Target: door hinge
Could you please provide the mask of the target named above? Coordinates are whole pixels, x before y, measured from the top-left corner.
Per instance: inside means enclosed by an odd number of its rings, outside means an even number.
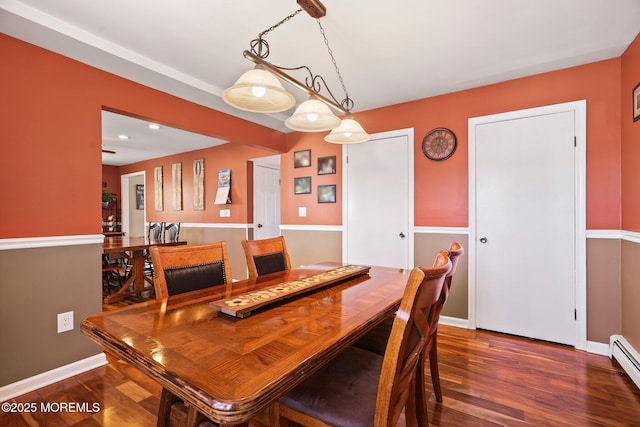
[[[577,136],[574,136],[574,147],[577,147]]]
[[[577,320],[577,309],[574,309],[574,320]]]

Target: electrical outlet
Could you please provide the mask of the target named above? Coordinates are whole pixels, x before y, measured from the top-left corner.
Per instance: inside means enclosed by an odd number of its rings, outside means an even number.
[[[73,311],[69,311],[71,312],[59,313],[57,316],[57,332],[60,333],[67,331],[73,330],[74,326],[73,325]]]

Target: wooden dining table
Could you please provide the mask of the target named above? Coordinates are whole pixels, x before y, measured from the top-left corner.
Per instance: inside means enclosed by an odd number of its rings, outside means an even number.
[[[146,302],[114,311],[95,314],[84,319],[81,324],[81,331],[106,349],[163,385],[163,399],[169,394],[185,402],[191,408],[223,426],[247,426],[249,421],[274,403],[279,398],[395,312],[398,308],[410,270],[373,266],[365,272],[325,286],[262,306],[243,318],[225,314],[215,307],[222,301],[241,301],[249,295],[264,295],[278,290],[283,284],[296,283],[331,271],[341,266],[333,263],[323,263],[173,296],[166,299]],[[161,401],[158,426],[168,425],[168,408]]]
[[[174,241],[150,240],[143,237],[115,236],[111,237],[105,237],[103,244],[103,254],[117,254],[127,260],[129,264],[130,271],[129,275],[119,289],[114,293],[105,297],[104,303],[112,303],[122,301],[125,297],[132,294],[136,294],[153,289],[153,279],[145,274],[145,263],[146,259],[145,252],[152,246],[158,245],[165,246],[186,245],[187,241]]]

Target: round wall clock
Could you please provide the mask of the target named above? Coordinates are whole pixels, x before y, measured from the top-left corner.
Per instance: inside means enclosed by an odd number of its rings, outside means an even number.
[[[422,149],[425,156],[432,160],[440,161],[449,158],[455,151],[457,144],[456,136],[451,130],[444,128],[435,128],[428,132],[425,136],[422,143]]]

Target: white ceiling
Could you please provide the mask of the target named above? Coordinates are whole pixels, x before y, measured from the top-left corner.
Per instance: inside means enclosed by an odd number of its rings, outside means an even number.
[[[384,0],[323,0],[328,12],[321,22],[350,96],[355,102],[354,113],[371,109],[620,56],[640,30],[640,1],[636,0]],[[299,8],[294,0],[184,0],[180,1],[136,0],[89,1],[85,0],[0,0],[0,29],[8,34],[168,93],[286,132],[283,122],[288,113],[266,115],[239,111],[226,105],[220,98],[221,93],[254,64],[241,56],[253,38]],[[323,77],[340,101],[344,96],[315,19],[303,12],[265,36],[271,47],[270,62],[287,67],[306,65]],[[305,98],[300,91],[284,84],[300,101]],[[305,75],[290,73],[301,81]]]
[[[206,148],[223,144],[227,141],[170,127],[162,126],[157,130],[149,128],[150,122],[102,110],[102,148],[116,153],[102,153],[102,164],[106,165],[119,166],[137,162]],[[129,139],[121,139],[120,135],[126,135]]]

